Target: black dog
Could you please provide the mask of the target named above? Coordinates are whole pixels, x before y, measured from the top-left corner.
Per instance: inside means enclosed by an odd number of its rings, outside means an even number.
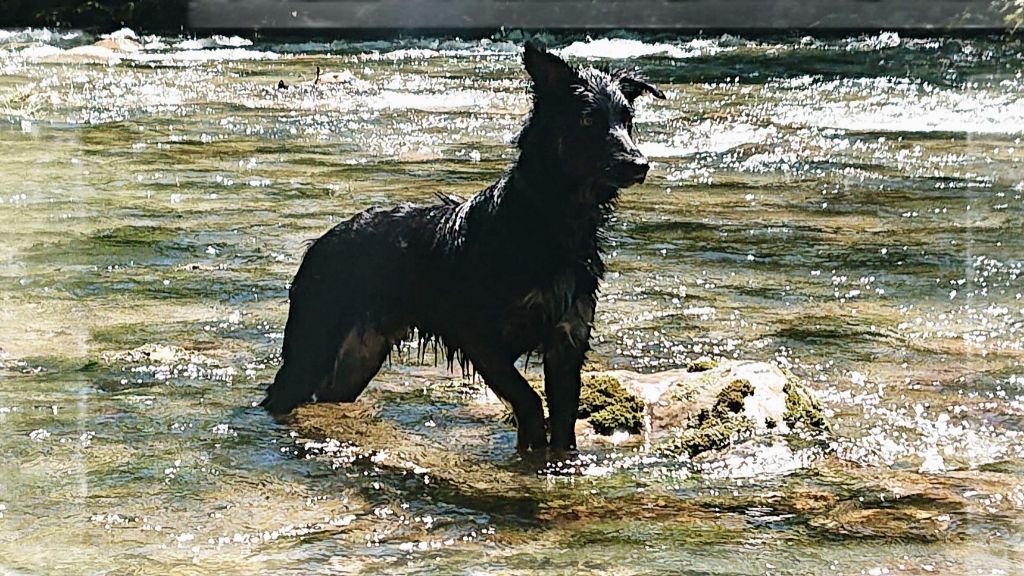
[[[598,238],[621,189],[643,181],[650,165],[631,139],[634,100],[646,91],[662,99],[665,94],[630,71],[608,72],[594,68],[575,68],[530,42],[525,45],[524,64],[533,82],[534,110],[518,138],[519,160],[494,184],[463,203],[443,196],[441,205],[367,210],[334,227],[309,247],[290,289],[290,310],[283,343],[283,363],[262,404],[271,413],[286,413],[308,400],[352,402],[376,374],[392,348],[417,330],[421,338],[441,345],[451,362],[470,363],[493,391],[512,406],[518,427],[519,450],[539,449],[548,445],[541,400],[513,364],[521,355],[538,349],[543,355],[546,394],[550,413],[551,448],[574,450],[581,369],[588,344],[598,288],[604,272]]]

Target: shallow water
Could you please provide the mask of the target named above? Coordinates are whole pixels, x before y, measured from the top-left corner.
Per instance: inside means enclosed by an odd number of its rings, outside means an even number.
[[[477,384],[441,369],[395,358],[358,406],[325,413],[346,436],[334,442],[311,441],[253,408],[278,361],[289,283],[306,240],[366,206],[432,200],[435,190],[467,195],[492,181],[513,156],[512,142],[529,104],[515,38],[485,40],[306,41],[143,37],[143,49],[107,62],[83,62],[71,49],[98,40],[75,31],[0,31],[0,325],[0,573],[280,573],[921,574],[1024,573],[1024,226],[1024,67],[1019,39],[906,38],[888,34],[839,39],[611,36],[605,39],[549,38],[569,58],[640,65],[669,97],[641,104],[636,129],[655,166],[646,184],[627,191],[610,232],[609,273],[599,306],[594,362],[645,371],[678,367],[702,355],[770,360],[791,369],[810,384],[831,414],[835,435],[825,447],[782,444],[702,462],[667,462],[629,447],[585,446],[579,461],[541,469],[514,456],[514,435]],[[277,81],[309,81],[316,67],[352,75],[336,85],[275,91]]]

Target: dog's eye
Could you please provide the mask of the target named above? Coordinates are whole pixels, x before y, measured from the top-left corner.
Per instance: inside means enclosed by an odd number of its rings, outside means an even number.
[[[593,118],[589,116],[581,116],[580,119],[580,125],[583,127],[591,127],[593,124]]]

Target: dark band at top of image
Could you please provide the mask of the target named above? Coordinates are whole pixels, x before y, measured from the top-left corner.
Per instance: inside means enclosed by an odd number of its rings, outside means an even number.
[[[819,0],[417,0],[332,0],[283,2],[279,0],[193,0],[190,4],[189,23],[192,28],[279,29],[495,29],[501,28],[556,29],[634,29],[699,30],[725,29],[746,30],[795,29],[822,30],[876,29],[991,30],[1014,28],[1019,24],[1024,5],[1020,0]]]

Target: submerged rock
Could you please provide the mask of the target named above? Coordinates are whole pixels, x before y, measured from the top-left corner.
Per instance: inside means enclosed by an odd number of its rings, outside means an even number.
[[[770,364],[758,362],[726,361],[696,363],[688,368],[648,374],[620,370],[583,372],[577,433],[581,449],[593,444],[640,445],[657,453],[711,462],[734,457],[743,458],[748,469],[767,457],[767,468],[782,470],[797,464],[804,466],[806,444],[786,445],[791,438],[818,439],[828,428],[822,408],[813,395],[795,377]],[[296,427],[311,438],[332,438],[362,442],[381,433],[347,429],[351,426],[371,426],[359,418],[344,417],[353,405],[315,404],[296,411]],[[484,393],[481,398],[495,398],[493,402],[470,402],[463,406],[465,420],[458,443],[466,448],[469,435],[480,442],[480,453],[490,450],[494,425],[514,427],[513,413],[492,395]],[[409,448],[398,428],[389,429],[384,445]],[[135,355],[160,355],[161,350],[134,350]],[[530,384],[543,396],[543,381],[534,379]],[[371,395],[356,404],[374,402]],[[402,397],[401,402],[409,402],[402,392],[392,391]]]
[[[581,379],[581,391],[577,432],[583,445],[589,442],[620,444],[645,441],[652,449],[663,454],[693,458],[698,455],[740,445],[746,440],[757,439],[782,438],[793,435],[819,435],[829,429],[822,407],[810,391],[792,375],[771,364],[748,361],[714,361],[703,357],[683,369],[646,374],[623,370],[603,370],[584,372]],[[543,381],[530,381],[543,399]],[[506,410],[504,421],[514,424],[511,410]]]
[[[142,48],[138,41],[129,37],[117,37],[111,36],[95,42],[92,46],[100,48],[104,48],[115,52],[130,53],[139,52]]]

